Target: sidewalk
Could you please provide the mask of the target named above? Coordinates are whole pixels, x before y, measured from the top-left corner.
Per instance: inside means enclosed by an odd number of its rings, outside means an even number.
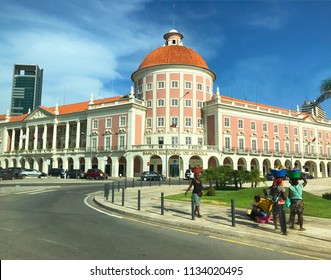
[[[110,188],[108,201],[104,197],[104,192],[97,192],[94,196],[94,200],[98,205],[111,211],[122,214],[131,218],[141,219],[171,226],[175,226],[184,229],[206,232],[212,234],[220,234],[225,238],[236,238],[242,240],[242,242],[255,244],[260,242],[266,244],[274,243],[278,249],[282,247],[294,248],[308,254],[312,252],[322,253],[324,258],[331,259],[331,219],[316,218],[304,216],[304,226],[307,230],[302,232],[298,230],[298,224],[295,230],[287,229],[287,235],[283,235],[280,231],[274,232],[274,227],[272,222],[267,224],[261,224],[253,221],[248,218],[245,212],[246,209],[235,209],[235,226],[232,225],[231,207],[215,205],[204,205],[202,196],[201,213],[204,217],[192,220],[191,211],[191,204],[187,202],[181,202],[164,199],[164,207],[163,215],[161,215],[161,192],[165,197],[172,194],[184,193],[188,186],[178,186],[160,186],[127,188],[124,192],[124,206],[122,206],[122,190],[115,189],[114,194],[114,203],[112,203],[112,192]],[[138,210],[138,190],[140,190],[140,210]]]

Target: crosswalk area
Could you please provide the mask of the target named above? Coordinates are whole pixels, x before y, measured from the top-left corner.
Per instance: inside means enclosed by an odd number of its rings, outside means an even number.
[[[25,188],[21,187],[0,187],[0,198],[1,196],[12,195],[35,195],[47,193],[56,191],[61,188],[61,186],[43,187],[38,186],[38,187]]]

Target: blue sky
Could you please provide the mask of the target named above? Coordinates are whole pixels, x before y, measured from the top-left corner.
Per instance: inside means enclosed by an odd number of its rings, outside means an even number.
[[[37,64],[44,69],[44,76],[42,105],[51,106],[87,101],[92,93],[95,98],[127,94],[132,86],[131,75],[149,52],[163,45],[163,35],[174,27],[184,35],[184,45],[197,51],[204,59],[217,76],[214,86],[214,93],[219,86],[223,95],[293,110],[305,100],[314,100],[320,95],[319,88],[322,80],[331,77],[331,25],[330,21],[331,1],[274,1],[270,0],[252,1],[213,1],[193,0],[189,1],[115,0],[58,0],[54,1],[26,0],[0,0],[0,95],[2,99],[0,106],[0,113],[5,113],[10,107],[13,67],[14,63]],[[331,99],[320,104],[327,113],[327,117],[331,120]]]

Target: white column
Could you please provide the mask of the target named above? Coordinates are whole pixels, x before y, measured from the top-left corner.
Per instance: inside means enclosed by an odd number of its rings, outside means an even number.
[[[3,142],[2,149],[3,147],[2,151],[5,152],[7,151],[8,147],[8,132],[7,127],[5,127],[3,133]]]
[[[111,157],[112,161],[112,177],[116,177],[119,176],[119,162],[118,157]]]
[[[23,143],[23,137],[22,139],[23,135],[23,130],[24,129],[20,128],[19,141],[19,148],[18,146],[19,150],[22,149]]]
[[[43,150],[47,149],[47,127],[48,129],[47,124],[44,124],[43,137],[43,144],[42,149],[45,149]]]
[[[66,123],[66,127],[65,142],[65,149],[68,149],[69,147],[69,137],[70,123],[68,122]]]
[[[15,129],[12,129],[12,135],[10,141],[11,139],[11,151],[14,151],[15,147],[15,133],[16,135]]]
[[[28,150],[29,146],[29,128],[27,125],[26,129],[25,142],[25,150]]]
[[[32,149],[37,150],[38,138],[38,127],[36,124],[34,132],[34,148]]]
[[[80,142],[81,126],[79,119],[77,122],[76,137],[76,149],[79,149],[80,147]]]
[[[54,150],[56,149],[57,137],[57,120],[54,121],[53,132],[52,147],[53,151]]]

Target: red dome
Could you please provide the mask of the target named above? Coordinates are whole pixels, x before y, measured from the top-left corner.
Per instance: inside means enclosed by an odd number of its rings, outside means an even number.
[[[164,46],[157,49],[153,51],[144,58],[138,69],[139,70],[148,67],[158,65],[169,65],[171,64],[190,65],[204,68],[209,69],[208,66],[202,57],[197,53],[191,49],[183,46],[173,45],[168,46]]]

